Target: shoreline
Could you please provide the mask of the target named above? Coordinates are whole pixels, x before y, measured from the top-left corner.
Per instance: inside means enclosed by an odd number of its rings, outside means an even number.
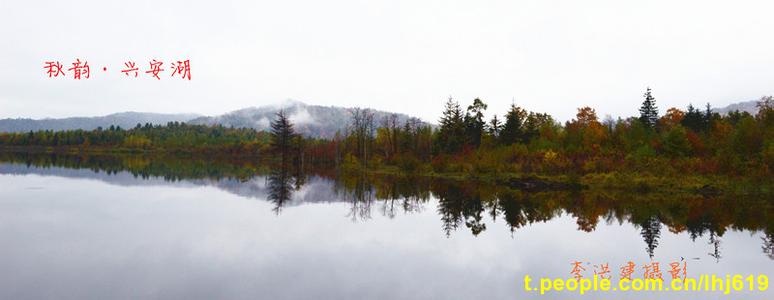
[[[565,174],[544,174],[532,172],[516,173],[512,172],[482,173],[419,171],[407,172],[395,166],[381,166],[365,168],[359,165],[353,166],[336,166],[332,164],[322,166],[318,164],[310,168],[347,176],[355,174],[365,174],[369,176],[384,176],[417,177],[446,180],[483,182],[489,184],[508,186],[514,189],[530,192],[556,191],[615,190],[623,192],[665,194],[675,193],[714,196],[723,194],[738,195],[770,195],[774,189],[774,181],[756,177],[732,176],[720,174],[687,174],[658,176],[648,173],[622,170],[603,173]],[[256,167],[274,168],[271,158],[248,155],[235,155],[214,151],[194,151],[147,149],[133,149],[96,147],[14,147],[0,146],[0,154],[21,155],[32,155],[101,156],[113,158],[142,158],[152,160],[156,159],[161,160],[167,159],[201,161],[215,161],[230,164],[239,165],[250,163],[252,170]]]

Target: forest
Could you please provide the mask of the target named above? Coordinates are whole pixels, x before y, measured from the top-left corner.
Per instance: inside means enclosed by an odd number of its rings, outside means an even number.
[[[376,120],[370,109],[352,108],[350,124],[330,139],[304,137],[296,133],[290,120],[280,111],[272,122],[270,132],[219,126],[192,125],[175,122],[164,125],[139,124],[127,129],[113,126],[94,130],[44,131],[21,133],[0,133],[0,150],[5,151],[22,151],[84,153],[162,153],[168,155],[219,157],[254,160],[286,166],[327,167],[347,171],[361,171],[469,178],[503,178],[532,174],[598,182],[617,182],[621,178],[648,178],[665,182],[667,178],[700,178],[695,184],[704,184],[722,178],[746,178],[766,190],[771,184],[771,170],[774,165],[774,96],[765,96],[759,100],[757,114],[737,111],[722,115],[714,112],[708,104],[701,109],[689,104],[686,109],[670,108],[661,116],[651,90],[647,88],[639,109],[640,114],[625,119],[599,118],[595,109],[588,107],[578,108],[576,117],[562,124],[548,114],[529,111],[515,104],[504,114],[485,119],[487,105],[482,99],[475,99],[466,107],[449,97],[437,126],[411,119],[399,124],[395,115]]]

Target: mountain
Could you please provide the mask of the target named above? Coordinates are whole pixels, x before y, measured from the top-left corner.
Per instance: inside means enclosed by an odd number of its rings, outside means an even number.
[[[269,130],[271,121],[276,117],[276,113],[283,109],[293,124],[297,132],[310,137],[332,138],[337,131],[343,131],[350,123],[353,109],[340,107],[311,105],[296,101],[289,101],[281,105],[277,105],[247,108],[212,117],[202,117],[190,120],[188,124],[196,124],[213,125],[218,124],[229,127],[245,127],[260,130]],[[374,120],[375,126],[379,126],[384,118],[393,113],[383,111],[371,110],[374,114]],[[404,114],[396,114],[399,127],[412,117]]]
[[[752,101],[748,101],[730,104],[730,105],[721,108],[717,108],[711,109],[715,112],[722,114],[726,114],[733,111],[747,112],[754,115],[758,112],[757,104],[759,100],[754,100]]]
[[[166,114],[127,112],[98,117],[77,117],[58,119],[0,119],[0,132],[22,132],[42,130],[70,130],[77,129],[92,130],[98,127],[107,128],[114,125],[124,128],[131,128],[140,123],[165,124],[169,122],[184,122],[189,124],[212,125],[218,124],[228,127],[244,127],[259,130],[269,130],[271,121],[279,110],[284,110],[294,124],[296,131],[306,136],[332,138],[338,130],[342,131],[350,124],[352,108],[310,105],[296,101],[288,101],[280,105],[269,105],[242,109],[217,116],[204,116],[192,114]],[[374,114],[374,122],[376,126],[380,125],[383,119],[393,113],[371,110]],[[412,117],[404,114],[396,114],[399,127]]]
[[[130,128],[134,127],[139,123],[165,124],[169,122],[185,122],[200,116],[195,114],[165,114],[151,113],[129,112],[122,112],[99,117],[78,117],[55,119],[43,119],[39,120],[29,119],[0,119],[0,132],[22,132],[42,130],[72,130],[77,129],[92,130],[100,127],[107,128],[112,125],[119,126],[123,128]]]

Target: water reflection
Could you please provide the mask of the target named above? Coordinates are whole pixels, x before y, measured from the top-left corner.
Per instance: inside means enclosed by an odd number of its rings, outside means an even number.
[[[656,255],[663,230],[675,233],[685,232],[692,240],[707,235],[710,251],[706,254],[718,263],[722,258],[722,237],[727,230],[763,232],[762,253],[774,260],[774,220],[771,200],[763,197],[718,196],[710,197],[693,194],[666,195],[654,193],[636,195],[612,190],[556,191],[529,192],[484,182],[443,180],[426,178],[367,174],[338,174],[329,170],[303,170],[295,168],[272,168],[245,161],[196,160],[170,157],[154,158],[139,156],[92,156],[37,154],[5,154],[0,154],[0,174],[52,174],[60,176],[90,178],[121,185],[170,184],[213,186],[240,196],[268,200],[273,204],[273,212],[280,216],[287,207],[306,203],[329,202],[347,202],[349,210],[345,215],[354,222],[369,221],[374,212],[391,219],[402,214],[410,214],[435,209],[441,222],[440,232],[448,237],[459,230],[478,237],[496,224],[505,223],[512,235],[522,228],[538,222],[546,222],[565,214],[572,216],[579,231],[594,232],[600,223],[630,223],[637,227],[645,246],[643,250],[652,259]],[[437,208],[428,207],[431,198],[438,201]],[[505,222],[496,223],[499,218]]]
[[[774,232],[768,231],[767,230],[766,235],[767,236],[762,237],[763,243],[762,251],[771,259],[774,260]]]
[[[299,176],[291,176],[290,171],[286,168],[279,168],[271,171],[267,178],[268,188],[268,192],[267,199],[275,204],[274,209],[275,214],[279,214],[286,202],[290,200],[293,192],[303,186],[303,179]]]

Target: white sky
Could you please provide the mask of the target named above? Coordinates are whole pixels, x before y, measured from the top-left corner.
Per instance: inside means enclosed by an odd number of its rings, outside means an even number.
[[[311,104],[367,107],[410,114],[435,122],[449,94],[466,105],[477,96],[489,104],[489,113],[503,114],[513,99],[527,109],[549,113],[561,120],[572,118],[577,107],[588,105],[597,109],[598,115],[635,116],[646,86],[652,87],[662,114],[669,106],[685,107],[689,102],[721,106],[774,93],[774,1],[481,1],[421,0],[236,1],[22,1],[0,0],[0,118],[91,116],[123,111],[190,112],[213,115],[249,106],[257,106],[292,98]],[[159,82],[141,74],[139,78],[123,78],[119,71],[126,60],[135,60],[143,71],[153,57],[168,64],[174,59],[191,59],[192,81],[164,77]],[[91,79],[79,81],[68,78],[47,78],[43,62],[54,59],[68,65],[77,58],[88,61],[92,69]]]

